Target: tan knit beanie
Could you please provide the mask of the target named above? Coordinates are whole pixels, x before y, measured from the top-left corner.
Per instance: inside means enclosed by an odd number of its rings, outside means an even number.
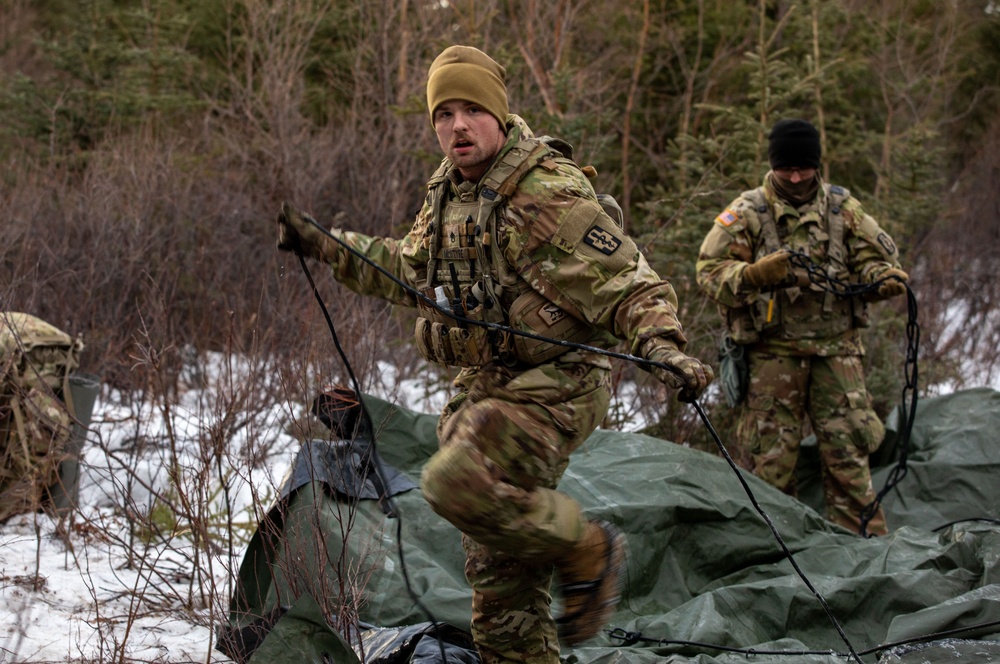
[[[427,87],[427,103],[432,125],[435,108],[446,101],[457,99],[476,103],[496,118],[502,127],[505,126],[508,107],[505,84],[506,69],[475,47],[456,45],[447,48],[433,61],[429,69]]]

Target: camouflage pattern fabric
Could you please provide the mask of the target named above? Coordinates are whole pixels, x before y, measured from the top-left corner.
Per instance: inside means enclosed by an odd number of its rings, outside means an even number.
[[[740,196],[734,200],[716,218],[702,244],[696,266],[698,284],[713,300],[723,306],[733,308],[756,302],[763,293],[744,288],[741,277],[746,265],[760,257],[763,247],[760,218],[750,197]],[[843,214],[846,227],[844,239],[848,276],[857,283],[868,284],[877,281],[887,269],[900,267],[897,247],[891,238],[863,208],[858,200],[852,197],[843,204]],[[828,258],[826,221],[823,214],[829,194],[829,184],[821,186],[815,199],[797,209],[778,199],[769,181],[770,172],[760,189],[770,208],[778,228],[779,238],[784,247],[808,254],[815,265],[825,266]]]
[[[463,535],[463,544],[466,554],[466,576],[473,589],[473,601],[471,630],[483,664],[504,664],[514,662],[526,664],[557,664],[560,651],[556,626],[551,616],[551,596],[549,592],[553,576],[553,566],[534,564],[520,557],[502,553],[479,544]]]
[[[474,608],[473,633],[485,663],[520,662],[555,664],[559,661],[556,629],[549,610],[552,561],[582,537],[584,520],[578,502],[554,489],[568,464],[569,454],[591,434],[605,416],[610,400],[610,363],[605,355],[572,350],[536,364],[522,362],[510,369],[493,364],[463,368],[455,382],[460,391],[443,411],[439,434],[441,449],[427,464],[421,488],[432,507],[464,533]],[[498,213],[493,234],[475,237],[475,243],[488,243],[491,278],[501,287],[500,304],[509,322],[509,306],[530,291],[540,296],[539,306],[553,305],[582,322],[587,333],[573,340],[607,349],[623,339],[629,352],[637,355],[646,341],[661,336],[683,349],[687,341],[676,317],[677,301],[673,288],[651,269],[636,245],[603,210],[586,175],[570,160],[552,160],[532,169],[520,181]],[[372,237],[335,229],[334,235],[415,290],[427,287],[432,227],[437,215],[430,192],[409,233],[402,239]],[[413,307],[417,298],[341,246],[328,260],[338,280],[356,292]],[[451,200],[461,202],[481,194],[479,187],[459,182],[457,171],[444,161]],[[507,141],[498,158],[533,135],[521,117],[507,116]]]
[[[568,464],[570,455],[597,427],[609,407],[609,371],[582,361],[574,351],[558,361],[516,374],[498,367],[468,373],[462,380],[462,390],[445,408],[438,427],[441,450],[426,464],[420,486],[433,509],[463,531],[467,557],[466,574],[473,591],[473,634],[485,663],[520,662],[538,664],[559,662],[556,626],[550,612],[553,560],[582,537],[585,519],[577,502],[555,489]]]
[[[825,294],[815,285],[795,286],[769,293],[745,287],[741,272],[764,253],[761,220],[751,196],[739,196],[716,218],[702,244],[696,268],[699,286],[718,304],[733,336],[747,338],[746,326],[755,327],[748,350],[750,383],[738,431],[738,459],[743,467],[794,496],[794,475],[803,423],[807,413],[819,441],[828,519],[858,532],[860,509],[874,499],[867,456],[880,445],[884,431],[880,420],[871,408],[861,365],[864,350],[858,326],[864,323],[848,309],[824,311]],[[898,250],[891,239],[853,196],[843,203],[845,273],[837,277],[855,283],[874,283],[887,270],[899,267]],[[822,182],[815,199],[797,209],[778,199],[770,182],[770,172],[758,192],[763,194],[772,212],[782,247],[807,254],[815,265],[827,266],[829,231],[824,213],[831,188]],[[772,321],[744,317],[747,308],[763,302],[772,302]],[[884,534],[887,528],[881,512],[868,525],[868,533]]]
[[[884,437],[884,426],[871,407],[871,401],[865,387],[861,358],[853,355],[793,357],[752,349],[748,354],[751,378],[746,402],[738,427],[738,449],[735,458],[740,465],[789,495],[796,496],[794,472],[807,415],[816,436],[822,467],[826,519],[859,533],[861,510],[875,498],[867,456],[878,447]],[[868,525],[868,533],[886,535],[886,523],[881,508]]]
[[[78,365],[82,343],[37,317],[18,312],[0,312],[0,522],[14,515],[37,510],[50,489],[59,479],[59,464],[63,461],[71,433],[72,416],[61,396],[68,388],[68,376]]]

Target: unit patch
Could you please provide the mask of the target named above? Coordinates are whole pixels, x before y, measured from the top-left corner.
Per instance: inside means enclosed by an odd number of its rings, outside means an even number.
[[[568,315],[561,309],[551,302],[542,306],[536,313],[540,320],[550,327],[564,318]]]
[[[724,226],[728,227],[739,220],[739,216],[734,212],[728,208],[715,218],[715,221]]]
[[[604,254],[609,256],[615,253],[623,242],[613,234],[599,226],[594,225],[587,233],[583,240],[587,244]]]
[[[881,245],[888,255],[892,256],[896,254],[897,248],[890,236],[886,232],[882,232],[877,236],[877,240]]]

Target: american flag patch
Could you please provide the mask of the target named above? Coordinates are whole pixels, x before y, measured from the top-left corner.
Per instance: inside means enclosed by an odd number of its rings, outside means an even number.
[[[715,221],[724,226],[728,227],[739,219],[738,215],[729,209],[727,208],[717,217]]]

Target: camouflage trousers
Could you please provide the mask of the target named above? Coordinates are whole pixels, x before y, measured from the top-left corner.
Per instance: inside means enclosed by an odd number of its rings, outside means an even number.
[[[795,470],[806,414],[816,435],[821,462],[826,518],[855,532],[860,532],[860,512],[875,499],[868,459],[869,454],[877,449],[884,437],[884,427],[872,408],[865,384],[861,357],[853,355],[789,357],[758,350],[748,352],[750,380],[747,397],[738,427],[737,463],[757,476],[790,495],[796,496]],[[867,525],[868,534],[884,535],[887,531],[884,515],[880,508]]]
[[[491,367],[459,376],[461,391],[445,408],[438,427],[440,450],[426,464],[421,481],[422,492],[434,510],[462,531],[466,557],[466,575],[473,592],[472,633],[483,663],[559,664],[558,634],[550,609],[553,562],[583,536],[585,519],[577,501],[555,490],[574,450],[581,445],[604,419],[610,400],[610,380],[607,368],[578,362],[551,362],[518,374]]]

